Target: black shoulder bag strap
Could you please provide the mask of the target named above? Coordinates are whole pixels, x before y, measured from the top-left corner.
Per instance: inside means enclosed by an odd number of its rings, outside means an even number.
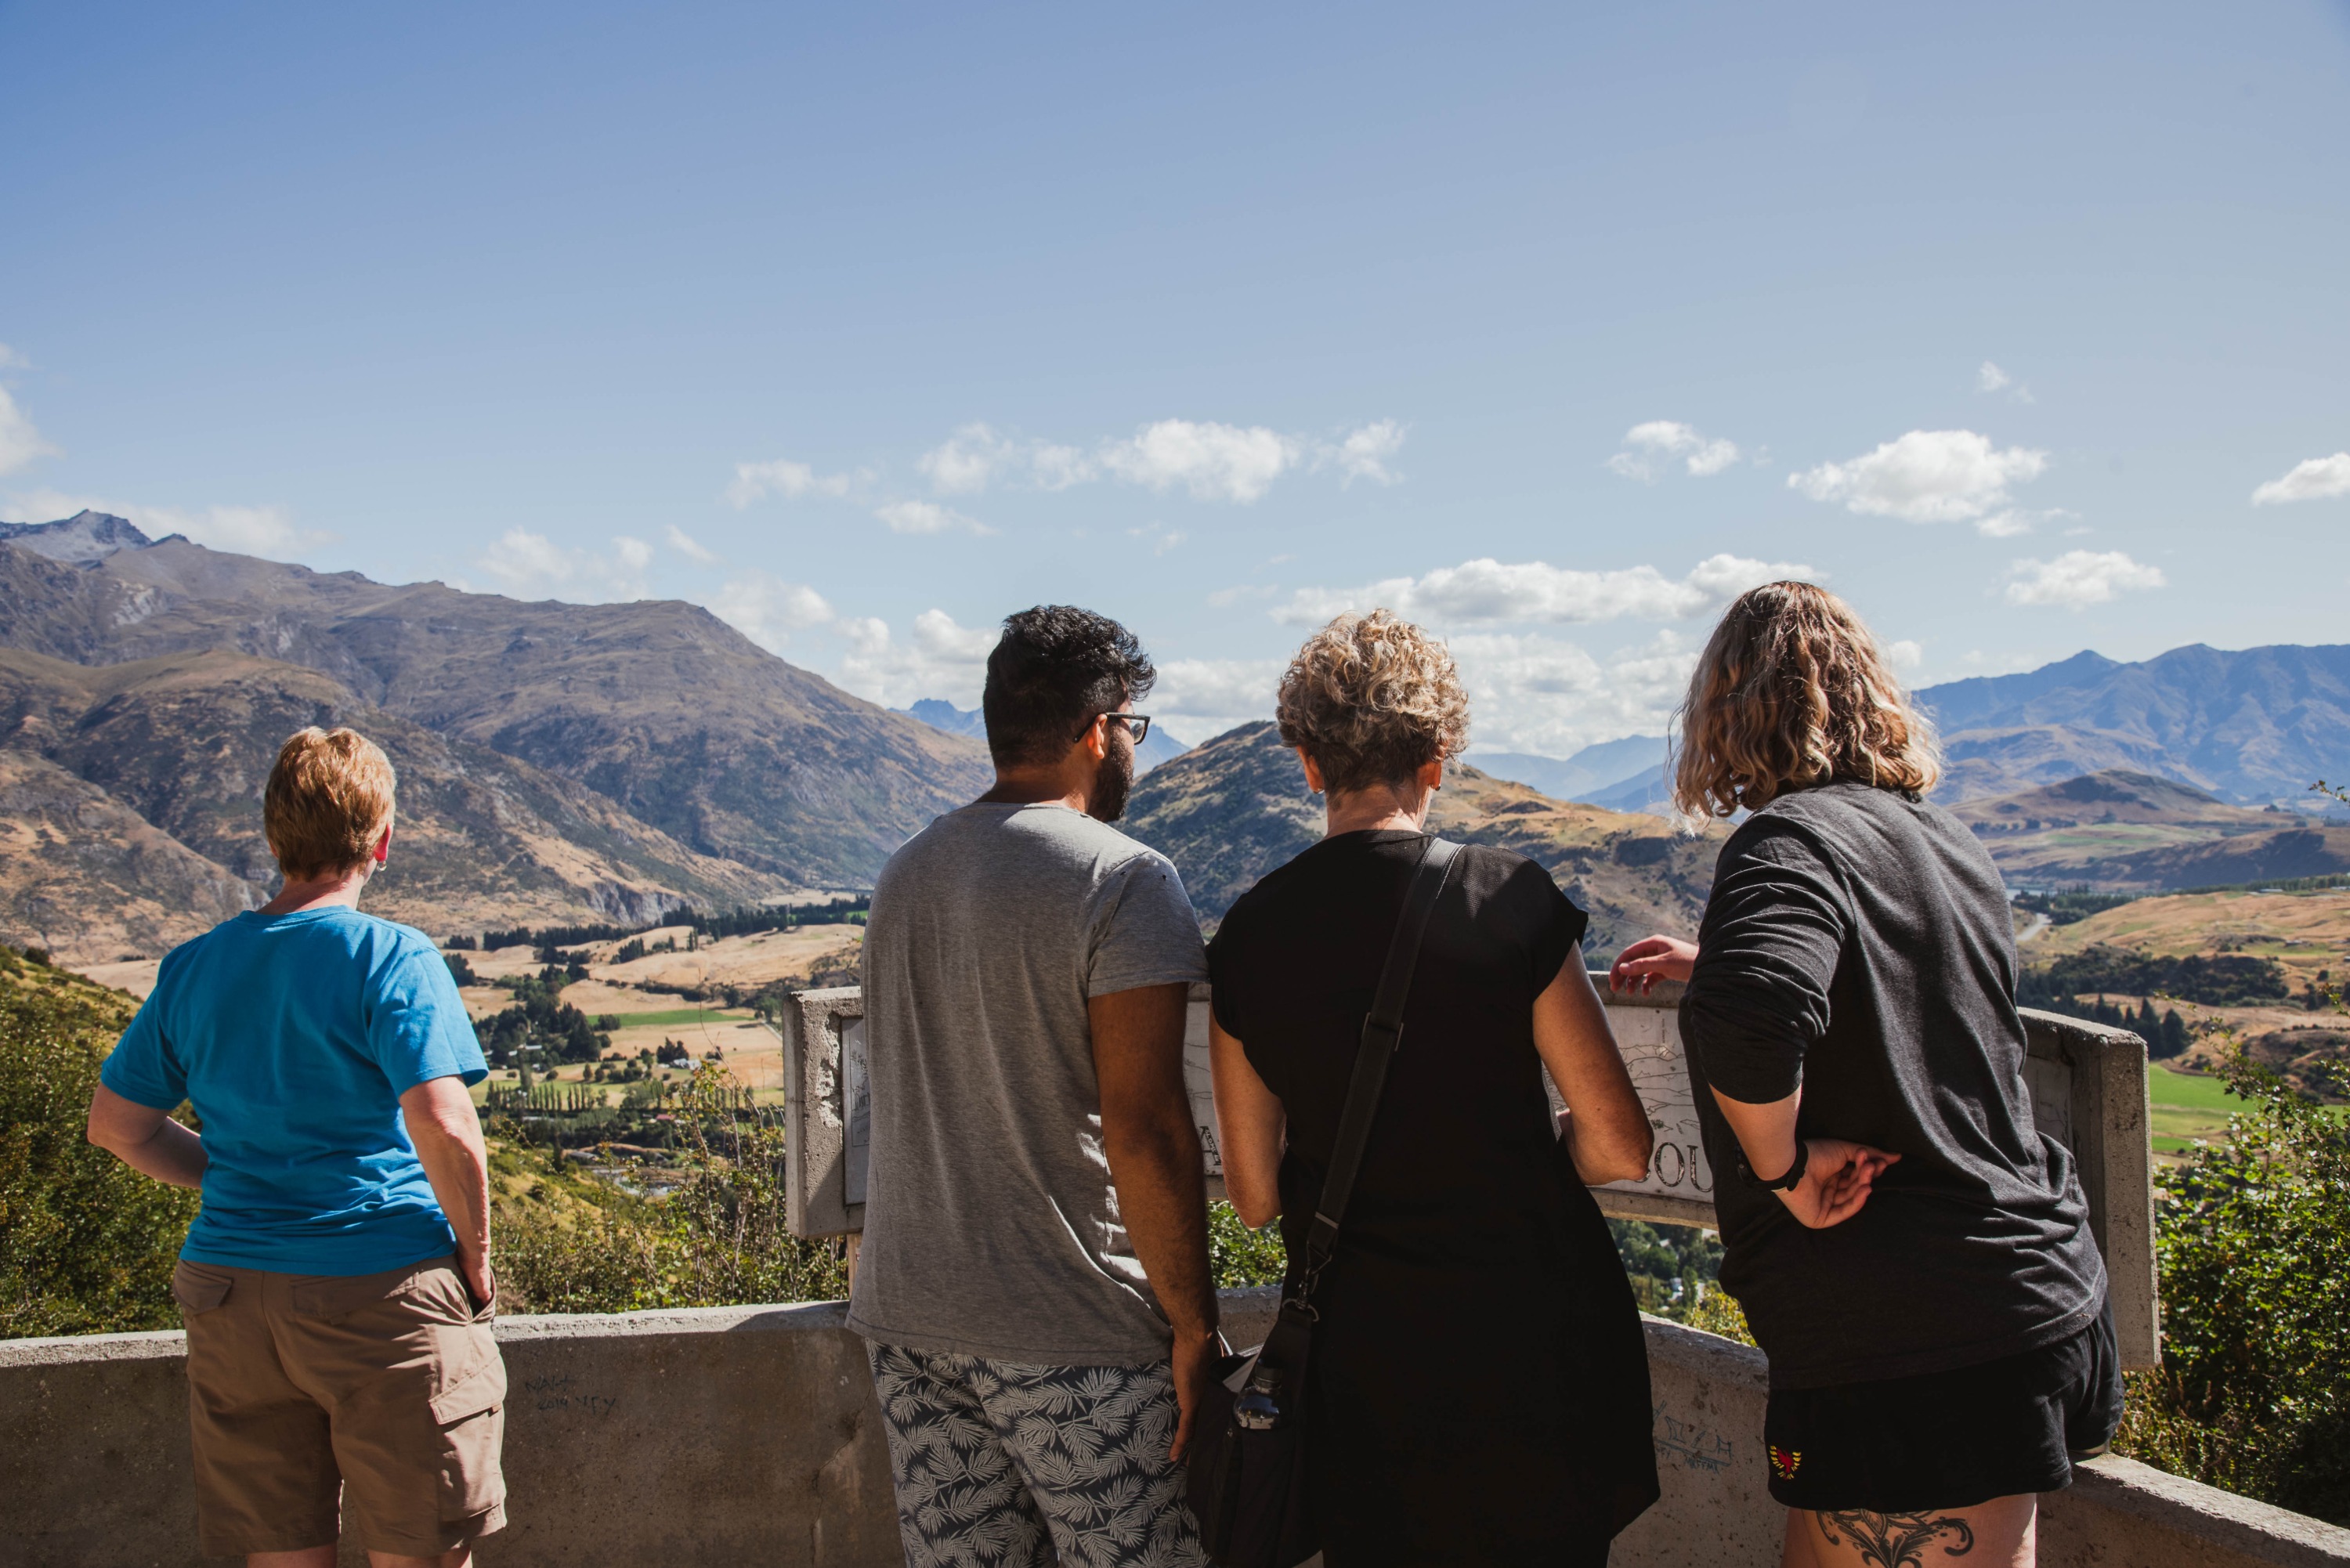
[[[1378,1108],[1390,1061],[1400,1045],[1404,1011],[1426,929],[1461,846],[1432,836],[1422,848],[1362,1031],[1356,1063],[1319,1202],[1306,1238],[1305,1255],[1295,1303],[1305,1308],[1334,1252],[1340,1227]]]

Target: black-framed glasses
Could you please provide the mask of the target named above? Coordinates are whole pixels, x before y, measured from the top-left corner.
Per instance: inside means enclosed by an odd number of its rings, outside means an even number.
[[[1147,738],[1151,721],[1150,716],[1130,712],[1114,711],[1101,715],[1104,719],[1122,722],[1128,728],[1134,742],[1139,745]]]

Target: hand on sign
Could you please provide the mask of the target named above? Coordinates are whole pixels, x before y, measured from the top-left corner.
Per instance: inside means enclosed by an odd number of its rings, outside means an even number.
[[[1635,992],[1645,996],[1659,979],[1686,982],[1690,977],[1699,950],[1696,944],[1662,935],[1653,935],[1630,944],[1619,953],[1608,974],[1611,992]]]
[[[1842,1139],[1816,1137],[1804,1140],[1810,1154],[1803,1179],[1794,1189],[1776,1194],[1798,1221],[1809,1229],[1826,1229],[1840,1223],[1860,1211],[1872,1191],[1875,1179],[1902,1156]]]

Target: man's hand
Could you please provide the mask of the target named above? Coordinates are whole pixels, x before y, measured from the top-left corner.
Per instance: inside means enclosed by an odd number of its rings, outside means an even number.
[[[1181,1060],[1189,985],[1175,982],[1094,996],[1087,1003],[1100,1099],[1103,1145],[1121,1218],[1159,1304],[1174,1331],[1173,1364],[1180,1414],[1172,1454],[1180,1456],[1201,1395],[1200,1366],[1211,1365],[1219,1309],[1210,1273],[1201,1145],[1192,1117]]]
[[[1619,953],[1608,974],[1611,992],[1634,992],[1646,996],[1659,979],[1686,982],[1690,978],[1699,950],[1697,944],[1661,935],[1653,935],[1630,944]]]
[[[1178,1333],[1171,1350],[1173,1382],[1179,1406],[1179,1420],[1170,1457],[1180,1463],[1189,1451],[1196,1420],[1206,1405],[1222,1350],[1221,1336],[1211,1329],[1205,1336]]]
[[[1815,1137],[1804,1140],[1810,1156],[1803,1179],[1794,1189],[1775,1193],[1797,1220],[1809,1229],[1827,1229],[1858,1213],[1870,1195],[1876,1177],[1902,1157],[1843,1139]]]

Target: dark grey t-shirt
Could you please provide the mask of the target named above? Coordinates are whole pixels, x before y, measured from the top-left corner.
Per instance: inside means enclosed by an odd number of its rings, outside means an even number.
[[[1681,1026],[1716,1187],[1725,1253],[1721,1274],[1769,1356],[1773,1386],[1792,1389],[1901,1377],[1974,1365],[2054,1344],[2095,1317],[2106,1284],[2071,1155],[2035,1129],[2022,1071],[2025,1036],[2014,999],[2017,962],[2000,873],[1971,833],[1945,810],[1889,790],[1837,783],[1785,795],[1755,813],[1725,844],[1700,929],[1699,960],[1681,1009]],[[1851,1139],[1900,1154],[1858,1215],[1824,1231],[1804,1229],[1778,1199],[1735,1176],[1734,1142],[1708,1085],[1738,1101],[1767,1105],[1803,1088],[1799,1134]]]
[[[1104,1150],[1087,999],[1130,989],[1207,978],[1203,942],[1178,874],[1164,856],[1066,806],[979,804],[940,817],[892,857],[876,886],[862,957],[872,1116],[866,1226],[848,1324],[860,1334],[887,1343],[1045,1365],[1144,1365],[1165,1358],[1171,1335],[1120,1220]]]

